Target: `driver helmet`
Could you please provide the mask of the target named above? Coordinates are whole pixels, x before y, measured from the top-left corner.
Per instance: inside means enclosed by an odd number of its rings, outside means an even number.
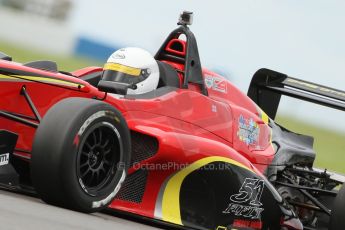
[[[157,88],[159,80],[159,68],[157,63],[153,56],[148,52],[144,49],[132,47],[119,49],[115,52],[108,58],[107,62],[104,66],[102,79],[107,81],[111,81],[129,85],[127,92],[127,94],[141,94],[149,92],[154,90]]]

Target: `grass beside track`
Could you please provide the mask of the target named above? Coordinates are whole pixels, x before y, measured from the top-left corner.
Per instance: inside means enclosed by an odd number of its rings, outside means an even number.
[[[316,163],[316,167],[325,168],[345,174],[345,133],[338,133],[327,129],[304,123],[304,122],[281,116],[277,117],[277,122],[286,128],[295,132],[312,136],[315,138],[315,142],[314,146],[317,154]],[[103,64],[93,60],[77,57],[69,57],[58,55],[54,55],[42,52],[33,51],[27,48],[21,47],[8,43],[0,41],[0,51],[12,56],[14,61],[26,63],[27,62],[37,60],[48,60],[57,61],[59,70],[71,71],[89,66],[102,66]]]
[[[289,118],[283,116],[279,116],[276,120],[279,124],[292,131],[302,134],[308,135],[314,137],[314,148],[316,152],[316,166],[321,168],[325,168],[345,174],[345,133],[341,133],[337,132],[300,121]]]
[[[94,60],[78,57],[72,57],[60,55],[55,55],[43,52],[35,51],[31,49],[24,47],[19,46],[6,42],[0,41],[0,52],[5,53],[13,58],[13,61],[23,63],[40,60],[46,60],[55,61],[58,65],[58,70],[68,71],[72,71],[86,67],[91,66],[102,66],[103,64]]]

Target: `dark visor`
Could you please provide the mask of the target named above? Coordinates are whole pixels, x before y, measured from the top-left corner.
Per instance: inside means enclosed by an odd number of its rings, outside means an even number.
[[[148,69],[142,69],[130,67],[115,63],[107,63],[104,67],[102,80],[106,81],[119,82],[129,84],[136,84],[144,80],[150,75],[148,71]]]

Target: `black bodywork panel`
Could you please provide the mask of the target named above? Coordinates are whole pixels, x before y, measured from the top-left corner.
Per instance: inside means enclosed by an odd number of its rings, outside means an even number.
[[[13,153],[18,137],[18,135],[14,133],[4,130],[0,130],[0,184],[2,184],[11,186],[15,186],[19,185],[19,176],[16,171],[12,165],[13,161]]]
[[[276,175],[278,171],[283,170],[286,166],[290,166],[298,164],[307,166],[311,167],[313,164],[316,157],[316,154],[313,148],[314,138],[310,136],[295,133],[288,130],[282,127],[277,124],[271,119],[269,124],[272,129],[272,144],[276,151],[275,155],[273,160],[267,169],[266,175],[270,180],[275,179],[271,177]]]
[[[14,133],[10,132],[6,130],[0,130],[0,156],[1,154],[5,154],[7,153],[12,154],[16,144],[18,137],[18,135]]]
[[[282,208],[279,201],[273,196],[266,183],[262,182],[262,188],[257,184],[250,189],[252,193],[252,197],[258,197],[257,204],[253,204],[253,200],[248,196],[246,200],[244,194],[251,194],[243,191],[244,187],[248,189],[249,184],[245,184],[247,180],[254,184],[254,181],[260,182],[261,178],[243,168],[223,162],[214,162],[189,174],[183,182],[181,187],[180,196],[181,216],[184,225],[193,227],[198,229],[202,226],[206,229],[238,229],[234,222],[238,221],[259,222],[262,224],[262,229],[280,229],[280,219],[282,215]],[[236,199],[230,198],[236,196]]]
[[[44,70],[52,72],[58,72],[58,70],[56,62],[52,61],[35,61],[24,64],[24,66],[25,66],[38,69]]]
[[[267,69],[260,69],[253,76],[247,95],[259,106],[267,113],[270,118],[275,119],[281,96],[284,95],[329,107],[340,110],[345,111],[345,92],[343,91],[298,79],[290,77],[288,75]]]
[[[0,59],[8,61],[12,61],[12,57],[11,57],[4,53],[0,52]]]
[[[100,82],[102,75],[103,72],[93,72],[95,73],[91,73],[84,76],[80,77],[80,79],[85,81],[89,83],[95,87],[97,87],[99,82]]]

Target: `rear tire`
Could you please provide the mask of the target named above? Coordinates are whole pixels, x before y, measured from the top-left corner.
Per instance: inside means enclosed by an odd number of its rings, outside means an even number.
[[[329,229],[330,230],[336,230],[345,229],[345,185],[344,183],[341,189],[340,189],[334,202],[330,220]]]
[[[87,213],[99,211],[108,206],[119,190],[125,178],[130,160],[130,134],[126,122],[121,113],[109,104],[99,101],[82,98],[68,98],[59,102],[50,109],[44,117],[36,132],[33,144],[31,163],[31,175],[35,189],[44,202],[58,206]]]

